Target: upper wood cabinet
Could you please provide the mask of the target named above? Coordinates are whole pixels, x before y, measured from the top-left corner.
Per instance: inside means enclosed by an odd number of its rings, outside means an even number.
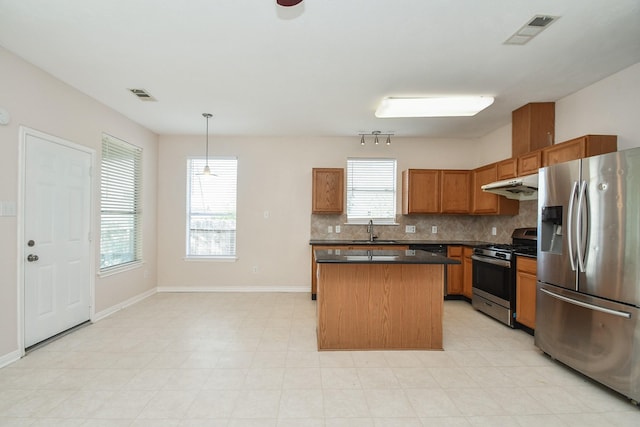
[[[440,209],[441,175],[440,170],[422,169],[410,169],[402,172],[402,198],[403,214],[420,214],[439,213]]]
[[[517,166],[518,162],[516,158],[511,158],[513,159],[508,159],[501,161],[497,163],[497,180],[504,180],[517,177]]]
[[[343,212],[344,188],[344,169],[340,168],[313,168],[312,173],[312,213],[317,214],[339,214]]]
[[[490,183],[497,181],[497,162],[474,170],[473,173],[473,185],[472,189],[473,195],[472,213],[477,214],[512,215],[517,215],[519,210],[519,201],[510,199],[490,193],[482,191],[481,186]]]
[[[469,213],[471,209],[471,178],[470,171],[466,170],[441,170],[441,213]]]
[[[539,168],[542,167],[542,154],[543,150],[537,150],[527,154],[519,156],[517,159],[518,164],[517,168],[518,176],[523,176],[532,174],[537,173]]]
[[[409,214],[470,213],[470,171],[464,170],[408,169],[402,172],[402,198],[403,214]]]
[[[617,151],[617,136],[613,135],[585,135],[547,148],[543,150],[542,159],[543,166],[548,166],[564,162],[616,151]]]
[[[555,102],[545,102],[543,103],[529,103],[517,109],[512,112],[512,157],[517,157],[553,144],[555,128]]]

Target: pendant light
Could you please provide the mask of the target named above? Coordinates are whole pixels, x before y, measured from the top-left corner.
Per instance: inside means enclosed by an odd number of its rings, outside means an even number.
[[[212,174],[211,173],[210,168],[208,164],[209,140],[209,120],[212,116],[212,114],[208,113],[203,113],[202,116],[206,118],[206,163],[202,174],[207,176]]]

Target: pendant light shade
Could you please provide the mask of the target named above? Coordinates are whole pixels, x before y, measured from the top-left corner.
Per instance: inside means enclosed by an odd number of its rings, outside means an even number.
[[[206,118],[206,160],[204,169],[202,173],[204,175],[211,175],[211,171],[209,166],[208,163],[209,141],[209,120],[212,116],[212,114],[208,113],[203,113],[202,116]]]
[[[294,6],[302,2],[302,0],[277,0],[277,4],[281,6],[288,7]]]

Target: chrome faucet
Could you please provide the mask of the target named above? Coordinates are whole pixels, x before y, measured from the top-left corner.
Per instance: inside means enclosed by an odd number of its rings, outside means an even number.
[[[371,219],[370,219],[367,226],[367,231],[369,234],[369,241],[372,242],[373,242],[376,237],[374,234],[373,220]]]

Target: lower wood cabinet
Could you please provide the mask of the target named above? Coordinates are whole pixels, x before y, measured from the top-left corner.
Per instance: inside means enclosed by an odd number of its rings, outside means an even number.
[[[447,246],[447,257],[461,262],[461,264],[447,265],[447,295],[462,295],[463,291],[463,283],[462,246]]]
[[[314,301],[316,299],[317,289],[317,265],[314,254],[314,249],[353,250],[406,250],[410,247],[406,245],[390,245],[386,244],[384,245],[312,245],[311,250],[311,296]]]
[[[516,321],[521,324],[535,330],[536,314],[536,304],[537,260],[533,258],[518,256],[516,260]]]
[[[463,249],[463,288],[462,295],[469,299],[473,298],[472,297],[472,277],[473,279],[472,270],[472,261],[471,257],[473,254],[473,248],[465,246]]]

